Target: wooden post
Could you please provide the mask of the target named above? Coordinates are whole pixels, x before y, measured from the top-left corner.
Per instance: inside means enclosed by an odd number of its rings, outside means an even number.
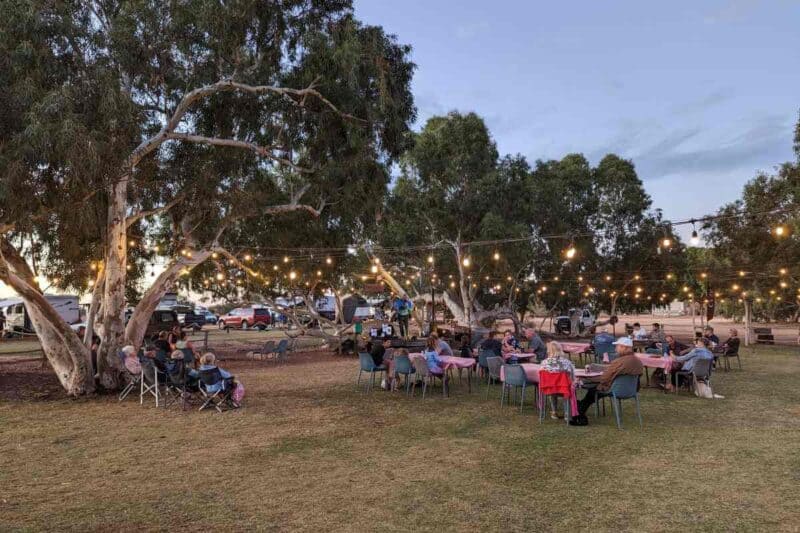
[[[744,303],[745,313],[745,346],[749,346],[752,344],[751,331],[751,301],[745,297]]]

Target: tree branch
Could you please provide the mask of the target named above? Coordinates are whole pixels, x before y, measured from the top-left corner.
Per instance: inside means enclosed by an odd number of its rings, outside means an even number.
[[[161,207],[149,210],[141,211],[126,218],[126,228],[128,228],[140,220],[148,217],[157,215],[168,211],[184,199],[184,195],[179,193],[173,200]]]

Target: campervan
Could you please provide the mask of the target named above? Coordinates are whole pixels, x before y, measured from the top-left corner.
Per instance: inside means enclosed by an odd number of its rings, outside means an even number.
[[[30,317],[21,298],[13,298],[0,301],[0,309],[3,313],[5,317],[5,332],[33,333],[33,327],[30,320]],[[46,294],[44,297],[67,324],[75,324],[81,322],[81,310],[78,297],[69,295],[52,295]]]

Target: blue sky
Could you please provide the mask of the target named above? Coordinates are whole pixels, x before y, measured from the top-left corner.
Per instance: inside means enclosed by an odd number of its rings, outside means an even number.
[[[668,1],[603,1],[355,0],[357,18],[381,26],[413,46],[413,59],[418,66],[413,85],[421,124],[430,116],[453,110],[476,112],[484,117],[502,153],[522,153],[531,161],[582,151],[594,163],[610,151],[632,159],[654,202],[672,220],[703,215],[738,197],[743,184],[759,170],[769,171],[777,164],[792,158],[792,131],[800,109],[800,2],[793,0]]]

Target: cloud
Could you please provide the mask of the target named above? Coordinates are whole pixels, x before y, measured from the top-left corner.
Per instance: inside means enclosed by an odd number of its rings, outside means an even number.
[[[671,111],[673,115],[690,115],[703,112],[732,99],[735,93],[732,88],[721,88],[697,100],[688,102],[674,107]]]
[[[686,149],[686,144],[691,140],[695,140],[700,132],[699,128],[685,129],[672,132],[648,149],[633,158],[641,175],[647,180],[676,174],[715,173],[742,170],[752,175],[765,165],[773,166],[781,163],[786,157],[788,152],[791,127],[790,121],[784,116],[766,116],[757,121],[754,125],[726,140],[710,145],[708,140],[698,147]]]

